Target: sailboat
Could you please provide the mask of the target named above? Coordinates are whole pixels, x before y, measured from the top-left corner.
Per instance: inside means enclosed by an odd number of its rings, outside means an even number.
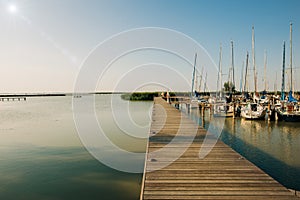
[[[247,103],[246,106],[242,107],[241,110],[241,116],[246,119],[254,120],[259,119],[264,119],[266,114],[266,109],[264,107],[257,103]]]
[[[292,91],[290,91],[289,94],[287,102],[282,102],[281,107],[277,108],[277,114],[278,120],[282,120],[288,122],[300,122],[300,105],[296,102],[298,102],[292,95]]]
[[[277,108],[277,112],[278,120],[283,120],[287,122],[300,122],[300,105],[299,105],[297,100],[293,97],[293,86],[292,67],[292,22],[290,25],[290,69],[291,71],[290,76],[291,74],[290,81],[290,89],[287,101],[285,101],[284,88],[285,90],[285,44],[284,42],[283,59],[283,66],[282,75],[281,102],[281,107]]]
[[[255,48],[254,43],[255,45],[254,38],[254,27],[252,27],[252,57],[253,61],[254,77],[254,87],[253,102],[249,102],[241,108],[241,117],[251,120],[264,119],[266,114],[266,110],[263,106],[259,104],[259,99],[257,96],[257,76],[256,72],[255,53]]]
[[[222,98],[222,45],[220,45],[219,65],[218,76],[218,80],[217,84],[219,97],[217,94],[216,99],[214,106],[213,113],[214,117],[233,117],[234,113],[234,108],[232,104],[231,105],[231,100]],[[233,42],[231,42],[232,54],[232,69],[233,67]]]

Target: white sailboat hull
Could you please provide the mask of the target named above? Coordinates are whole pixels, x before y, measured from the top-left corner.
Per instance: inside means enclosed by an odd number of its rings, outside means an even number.
[[[241,109],[241,117],[242,117],[246,119],[252,120],[265,119],[266,114],[266,110],[261,105],[257,104],[249,104],[247,105]]]
[[[223,103],[219,104],[215,104],[214,107],[214,111],[213,113],[214,117],[233,117],[234,115],[234,110],[232,105],[227,105],[226,103]]]

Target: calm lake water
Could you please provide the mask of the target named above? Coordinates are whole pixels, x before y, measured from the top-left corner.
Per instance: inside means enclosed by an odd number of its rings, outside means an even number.
[[[142,175],[122,172],[109,168],[91,156],[83,146],[76,131],[75,125],[73,120],[72,105],[72,97],[44,97],[28,98],[27,101],[19,101],[0,102],[0,199],[10,200],[47,199],[51,200],[70,199],[74,200],[91,199],[126,199],[130,200],[139,198],[140,190],[140,186]],[[114,143],[125,149],[135,152],[144,152],[146,147],[146,139],[135,140],[124,134],[115,123],[111,115],[111,95],[96,95],[96,112],[98,117],[104,124],[103,128],[107,129],[108,135]],[[150,118],[149,111],[152,110],[152,102],[130,102],[130,106],[118,96],[114,99],[119,99],[118,106],[114,107],[115,111],[121,115],[130,109],[131,119],[139,126],[144,127],[144,132],[139,129],[132,129],[131,132],[138,136],[146,137],[148,133]],[[143,158],[135,161],[137,165],[141,165],[145,162]],[[110,152],[105,152],[106,156],[110,156]]]
[[[142,174],[135,174],[122,172],[109,168],[91,156],[82,144],[76,131],[72,109],[72,97],[66,97],[52,97],[30,98],[26,101],[0,102],[0,199],[10,200],[47,199],[52,200],[70,199],[74,200],[85,199],[139,199]],[[287,187],[300,190],[300,123],[253,121],[248,121],[238,118],[234,119],[226,119],[221,139],[227,144]],[[135,152],[144,152],[146,147],[146,140],[134,138],[127,134],[126,131],[138,137],[145,138],[148,133],[152,106],[152,102],[129,102],[121,100],[120,95],[114,95],[114,112],[127,123],[121,124],[116,124],[111,107],[111,95],[95,95],[95,109],[97,117],[102,123],[102,127],[112,142],[121,148]],[[190,117],[202,124],[202,120],[198,110],[193,110]],[[206,129],[211,119],[207,112],[204,119]],[[140,158],[133,162],[142,166],[144,159]],[[129,111],[131,121],[135,126],[130,125],[126,117]],[[105,152],[106,156],[115,155]],[[126,128],[125,133],[120,127]]]
[[[242,118],[226,118],[225,120],[223,129],[220,137],[222,141],[267,173],[286,187],[291,189],[300,190],[300,123],[290,122],[273,122],[262,120],[258,121],[246,120]],[[208,129],[209,123],[213,118],[207,110],[203,119],[198,109],[193,109],[189,114],[191,118],[205,128]],[[183,107],[182,111],[188,113]]]

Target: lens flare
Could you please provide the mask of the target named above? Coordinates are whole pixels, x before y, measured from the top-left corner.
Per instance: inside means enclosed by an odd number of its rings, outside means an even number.
[[[13,4],[9,4],[11,5],[8,5],[8,10],[9,12],[14,14],[15,13],[18,11],[17,6]]]

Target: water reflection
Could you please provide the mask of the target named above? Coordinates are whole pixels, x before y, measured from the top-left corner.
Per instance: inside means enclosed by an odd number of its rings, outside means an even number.
[[[300,156],[298,155],[300,151],[300,123],[275,122],[260,120],[262,121],[256,121],[246,120],[239,118],[226,118],[221,137],[221,140],[241,154],[280,182],[287,187],[300,190],[300,165]],[[208,109],[203,117],[199,111],[200,110],[192,110],[190,113],[190,117],[200,125],[208,129],[210,120],[214,119]]]
[[[299,132],[300,128],[299,124],[291,126],[288,123],[260,121],[252,121],[241,119],[237,119],[233,120],[229,119],[225,122],[226,132],[232,134],[247,143],[254,146],[289,165],[297,167],[300,167],[300,159],[297,153],[300,149],[300,134]],[[234,126],[228,125],[235,121]]]
[[[73,120],[72,105],[72,96],[65,97],[54,97],[28,98],[26,102],[0,102],[0,199],[29,199],[33,200],[48,199],[102,199],[106,200],[113,199],[138,199],[140,191],[141,174],[135,174],[123,173],[112,169],[102,164],[88,153],[81,143],[77,134]],[[114,124],[110,113],[110,95],[96,95],[96,112],[98,117],[105,122],[109,137],[118,145],[122,148],[135,152],[139,152],[145,149],[146,141],[141,139],[134,139],[127,135]],[[152,106],[152,102],[132,102],[130,106],[132,119],[142,127],[146,127],[149,122],[149,110]],[[122,105],[126,102],[120,102],[119,107],[115,107],[120,115],[127,111]],[[138,134],[142,137],[149,133],[133,129],[130,134]],[[144,158],[134,161],[138,163],[144,162]],[[109,150],[104,156],[111,156]]]

